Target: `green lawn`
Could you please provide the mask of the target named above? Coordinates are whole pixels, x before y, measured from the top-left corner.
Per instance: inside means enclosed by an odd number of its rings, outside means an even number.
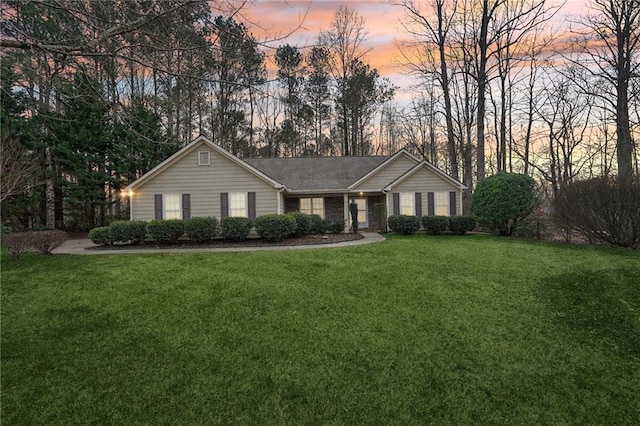
[[[18,262],[2,259],[1,322],[1,421],[5,425],[136,424],[578,424],[638,424],[640,420],[640,255],[638,251],[558,245],[480,236],[457,237],[392,236],[385,243],[340,249],[239,253],[24,257]]]

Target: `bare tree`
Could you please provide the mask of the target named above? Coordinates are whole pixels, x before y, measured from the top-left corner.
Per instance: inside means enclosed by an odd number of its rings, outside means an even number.
[[[330,50],[332,66],[338,85],[338,89],[340,93],[342,116],[341,124],[343,144],[343,155],[350,155],[350,150],[347,99],[347,83],[352,71],[352,64],[360,60],[368,51],[362,47],[367,34],[364,18],[353,9],[346,6],[340,6],[334,14],[329,30],[321,33],[319,42]]]
[[[490,81],[496,64],[496,58],[499,53],[516,44],[539,25],[550,19],[560,6],[549,6],[547,0],[464,0],[465,17],[462,27],[465,32],[471,31],[474,35],[473,44],[464,46],[475,61],[473,70],[478,92],[478,101],[476,131],[477,136],[476,155],[477,179],[483,180],[486,172],[485,159],[485,133],[486,99]]]
[[[32,186],[42,182],[38,182],[33,178],[38,175],[39,167],[38,162],[30,155],[29,151],[25,151],[16,138],[3,138],[0,147],[0,202],[3,202],[8,197],[22,193]]]
[[[436,75],[440,85],[444,102],[444,110],[446,127],[448,155],[451,175],[455,178],[459,178],[458,163],[458,156],[454,130],[450,84],[450,77],[449,64],[451,58],[448,53],[452,47],[448,38],[450,29],[454,23],[458,0],[431,0],[427,2],[429,7],[427,11],[421,10],[419,2],[412,0],[406,0],[395,3],[404,9],[407,20],[404,26],[409,33],[414,36],[416,44],[423,44],[420,48],[426,51],[424,57],[433,62],[433,67],[410,59],[408,64],[411,69],[422,74]],[[430,54],[431,49],[436,50],[437,58]]]
[[[596,153],[589,149],[588,142],[592,134],[592,116],[596,98],[584,92],[573,83],[582,78],[583,72],[575,67],[570,67],[561,73],[556,70],[550,70],[545,86],[541,93],[542,99],[536,112],[540,120],[545,123],[547,130],[547,150],[538,153],[538,161],[531,163],[551,186],[555,198],[561,190],[583,172],[583,169],[591,163],[591,159]]]
[[[612,98],[605,95],[605,99],[615,111],[618,176],[621,182],[631,182],[633,178],[634,163],[633,159],[634,145],[631,130],[629,102],[633,93],[630,89],[633,85],[632,80],[637,79],[640,68],[640,0],[591,0],[590,5],[590,13],[580,21],[584,28],[578,32],[578,45],[584,53],[578,58],[572,58],[572,62],[597,78],[601,78],[614,88],[615,94]],[[590,91],[588,85],[585,90]]]

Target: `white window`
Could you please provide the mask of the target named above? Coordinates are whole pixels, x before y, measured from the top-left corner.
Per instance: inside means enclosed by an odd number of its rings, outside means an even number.
[[[415,215],[415,193],[411,192],[404,192],[400,194],[400,215]]]
[[[163,209],[164,207],[163,216],[164,219],[182,219],[182,198],[181,194],[163,194]]]
[[[434,207],[435,215],[444,216],[449,216],[449,192],[434,192]]]
[[[324,198],[300,198],[300,212],[311,215],[318,215],[323,219],[325,215],[324,208]]]
[[[210,165],[210,152],[208,151],[199,151],[198,154],[198,165],[202,166],[205,165],[207,166]]]
[[[246,192],[240,192],[236,193],[228,193],[229,203],[229,217],[248,217],[247,194]]]

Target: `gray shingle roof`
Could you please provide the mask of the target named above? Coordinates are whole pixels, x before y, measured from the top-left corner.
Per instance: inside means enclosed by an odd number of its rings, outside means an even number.
[[[292,158],[264,158],[242,159],[247,163],[291,190],[335,190],[344,189],[387,160],[389,156],[345,156],[343,157],[314,157]]]

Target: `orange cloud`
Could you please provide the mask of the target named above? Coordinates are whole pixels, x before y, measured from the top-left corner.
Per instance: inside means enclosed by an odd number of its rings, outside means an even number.
[[[402,65],[402,54],[397,48],[398,40],[411,38],[403,28],[401,23],[405,14],[401,7],[393,6],[382,1],[337,1],[255,0],[246,4],[236,18],[245,23],[254,36],[260,41],[267,56],[268,69],[270,73],[275,74],[276,68],[273,59],[277,46],[289,43],[304,51],[317,43],[318,37],[321,32],[329,29],[335,12],[341,6],[346,6],[357,11],[364,19],[367,36],[363,48],[367,50],[366,60],[372,67],[377,69],[382,77],[388,78],[395,84],[410,92],[410,87],[416,83],[406,76],[407,71]],[[586,12],[585,0],[568,0],[553,21],[557,25],[564,26]]]

